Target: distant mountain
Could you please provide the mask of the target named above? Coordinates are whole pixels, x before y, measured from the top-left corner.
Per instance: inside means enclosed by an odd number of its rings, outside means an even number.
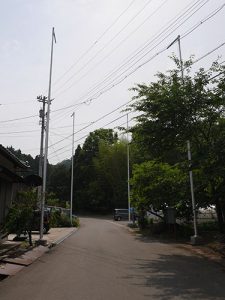
[[[60,162],[55,166],[60,166],[60,165],[64,166],[68,169],[72,168],[71,167],[71,160],[69,159],[65,159],[67,160],[62,160],[64,161]]]

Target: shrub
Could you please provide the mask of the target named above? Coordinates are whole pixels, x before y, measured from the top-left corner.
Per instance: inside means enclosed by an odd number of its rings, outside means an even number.
[[[25,191],[17,193],[17,198],[15,202],[10,209],[8,214],[6,218],[5,226],[5,230],[9,233],[15,233],[19,236],[23,233],[28,233],[30,246],[31,244],[32,246],[32,236],[31,236],[33,220],[34,210],[36,206],[37,199],[35,190],[30,189],[30,190]]]
[[[73,227],[79,227],[80,224],[79,219],[78,217],[73,217],[72,222]]]
[[[51,227],[71,227],[71,224],[70,217],[65,214],[61,213],[58,211],[53,211],[51,214]],[[75,217],[73,217],[72,220],[72,226],[74,227],[78,227],[79,225],[79,218]]]
[[[56,211],[52,211],[50,217],[50,227],[60,227],[61,212],[60,214],[60,212],[55,210]]]

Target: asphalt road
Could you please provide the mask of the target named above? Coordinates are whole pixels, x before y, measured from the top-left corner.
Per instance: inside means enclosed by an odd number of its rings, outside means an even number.
[[[79,300],[124,300],[161,299],[165,300],[172,299],[225,299],[225,272],[221,266],[193,254],[174,245],[144,239],[129,232],[127,228],[121,223],[103,219],[83,218],[81,222],[81,227],[77,232],[43,256],[29,267],[25,268],[15,276],[0,282],[0,300],[7,300],[70,300],[74,299]]]

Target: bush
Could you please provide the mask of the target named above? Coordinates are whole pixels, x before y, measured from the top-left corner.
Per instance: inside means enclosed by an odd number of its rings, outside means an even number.
[[[199,231],[203,232],[208,231],[218,231],[218,222],[206,222],[198,224],[198,227]]]
[[[137,223],[130,223],[129,222],[128,227],[133,228],[138,228],[138,227]]]
[[[138,219],[138,224],[140,228],[141,229],[145,229],[148,225],[148,220],[146,216],[139,216]]]
[[[58,211],[52,211],[50,215],[50,227],[60,227],[60,225],[61,213]]]
[[[79,227],[80,224],[79,219],[78,217],[73,217],[72,222],[73,227]]]
[[[17,194],[17,198],[15,202],[10,209],[8,214],[6,218],[5,226],[5,230],[9,233],[14,233],[19,236],[23,233],[28,233],[30,246],[31,244],[32,246],[32,238],[31,234],[32,230],[33,220],[34,209],[36,208],[37,203],[37,199],[35,190],[30,189],[30,190],[20,192]]]
[[[70,217],[64,214],[59,212],[60,211],[53,211],[51,214],[51,227],[71,227],[71,224]],[[73,217],[72,220],[72,226],[74,227],[78,227],[79,225],[79,218],[75,217]]]

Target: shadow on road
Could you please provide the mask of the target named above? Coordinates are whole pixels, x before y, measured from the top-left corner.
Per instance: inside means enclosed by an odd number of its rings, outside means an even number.
[[[133,268],[135,275],[126,277],[131,279],[133,283],[142,287],[147,287],[151,289],[151,292],[147,297],[156,296],[160,300],[179,299],[225,299],[225,273],[218,265],[211,263],[200,257],[195,256],[177,255],[159,255],[157,259],[151,260],[137,259]],[[155,289],[155,295],[151,294]]]

